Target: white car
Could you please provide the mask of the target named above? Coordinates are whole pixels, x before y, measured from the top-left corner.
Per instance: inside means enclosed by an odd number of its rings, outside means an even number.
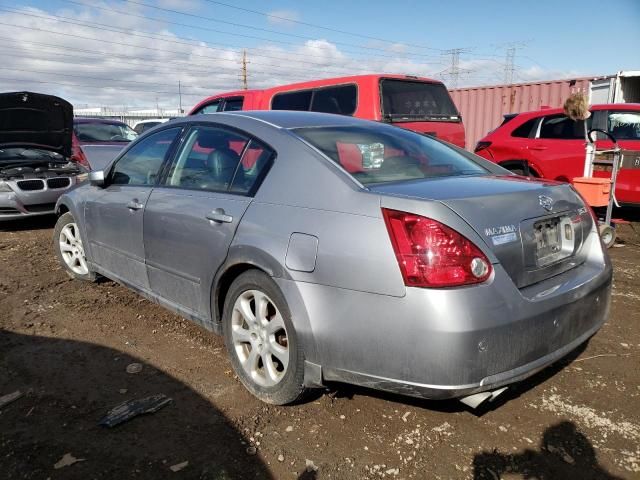
[[[162,119],[151,119],[143,120],[138,122],[134,125],[133,129],[136,133],[141,134],[152,128],[165,122],[169,120],[168,118]]]

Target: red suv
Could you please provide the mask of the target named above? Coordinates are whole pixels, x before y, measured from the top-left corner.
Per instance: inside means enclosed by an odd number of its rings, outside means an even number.
[[[475,148],[475,153],[521,175],[528,175],[568,182],[583,175],[585,153],[584,122],[575,122],[564,115],[562,109],[544,109],[537,111],[505,116],[502,124],[478,142]],[[623,150],[632,151],[625,155],[625,159],[617,180],[616,197],[620,203],[640,205],[640,104],[604,104],[590,107],[592,115],[587,121],[587,128],[598,128],[609,132],[616,138]],[[597,140],[597,150],[611,148],[612,144],[607,138]],[[604,171],[595,171],[593,175],[605,177],[610,175]]]
[[[443,83],[435,80],[414,76],[372,74],[317,80],[281,86],[263,90],[242,90],[220,94],[207,98],[193,108],[189,115],[239,110],[287,110],[310,111],[348,115],[365,119],[387,122],[403,128],[434,136],[464,148],[465,144],[465,133],[460,115]]]

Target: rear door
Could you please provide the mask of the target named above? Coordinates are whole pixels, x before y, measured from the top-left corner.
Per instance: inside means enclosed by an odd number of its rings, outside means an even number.
[[[272,151],[243,133],[208,124],[193,127],[186,136],[182,146],[167,169],[161,184],[151,193],[144,218],[144,243],[147,271],[151,290],[166,300],[201,316],[208,316],[211,287],[214,275],[225,259],[236,229],[272,159]]]
[[[582,176],[585,157],[585,137],[584,122],[580,121],[576,122],[562,114],[545,116],[541,121],[536,138],[527,143],[531,162],[540,166],[545,178],[555,179],[563,181],[570,181],[575,177]],[[587,120],[587,125],[590,129],[591,120]]]
[[[182,129],[177,127],[157,132],[133,146],[112,167],[107,177],[107,186],[94,192],[85,203],[86,228],[92,261],[114,276],[140,288],[149,288],[144,261],[143,228],[143,216],[150,193],[163,163],[171,153],[174,144]]]
[[[618,175],[616,185],[616,198],[619,202],[631,204],[640,204],[640,110],[610,109],[612,110],[601,111],[604,117],[602,126],[615,137],[623,150],[624,158],[622,167]],[[607,139],[598,140],[597,146],[598,150],[612,149],[613,143]],[[594,176],[609,178],[610,172],[599,170],[595,166]]]

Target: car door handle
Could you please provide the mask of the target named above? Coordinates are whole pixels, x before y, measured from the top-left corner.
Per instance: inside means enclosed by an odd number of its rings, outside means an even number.
[[[536,150],[541,151],[546,150],[549,148],[546,146],[532,146],[528,148],[531,150]]]
[[[128,209],[136,211],[144,208],[144,204],[140,203],[139,203],[137,199],[136,199],[129,201],[126,205]]]
[[[213,211],[207,214],[206,217],[209,220],[218,223],[230,223],[233,221],[233,217],[225,213],[224,209],[218,208]]]

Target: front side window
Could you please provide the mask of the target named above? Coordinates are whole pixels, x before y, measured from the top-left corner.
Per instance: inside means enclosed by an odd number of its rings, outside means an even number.
[[[233,183],[239,169],[240,160],[249,141],[247,137],[231,131],[215,127],[198,126],[192,129],[187,138],[182,149],[170,169],[166,181],[168,186],[202,190],[227,191]]]
[[[212,102],[199,109],[195,114],[208,114],[218,112],[221,105],[221,99],[213,101]]]
[[[388,183],[437,177],[469,175],[487,175],[488,171],[462,154],[434,139],[406,130],[382,125],[378,127],[328,127],[298,128],[293,131],[323,153],[330,159],[341,166],[363,185]]]
[[[285,110],[308,111],[310,107],[312,94],[312,90],[304,90],[306,91],[288,92],[276,94],[273,98],[271,106],[271,110]]]
[[[608,123],[607,127],[609,132],[618,140],[640,140],[640,112],[628,111],[612,111],[608,113]]]
[[[242,110],[243,106],[243,102],[244,98],[242,97],[237,97],[233,98],[230,98],[225,100],[223,111],[238,111]]]
[[[173,142],[180,133],[181,128],[171,128],[152,135],[134,145],[117,161],[112,170],[110,176],[110,184],[117,185],[133,185],[142,186],[154,184],[160,169],[166,157]]]
[[[585,139],[586,134],[584,121],[576,121],[572,120],[563,114],[548,116],[543,119],[541,124],[539,138],[544,139]],[[592,117],[587,120],[587,129],[590,128]]]
[[[382,116],[390,121],[425,120],[442,120],[459,121],[459,114],[445,86],[440,83],[386,79],[380,81],[382,101]]]
[[[74,132],[77,138],[81,142],[129,142],[135,139],[138,134],[126,124],[93,122],[87,122],[85,123],[78,123],[74,125]]]

